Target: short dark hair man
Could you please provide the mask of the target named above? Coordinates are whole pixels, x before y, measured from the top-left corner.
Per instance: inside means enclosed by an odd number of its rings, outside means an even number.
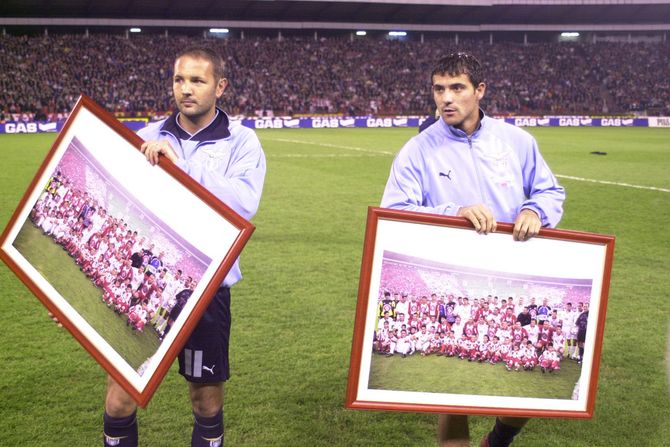
[[[442,119],[408,141],[395,158],[380,206],[389,208],[464,217],[470,221],[478,232],[485,234],[496,230],[497,221],[513,222],[513,239],[523,241],[535,236],[543,226],[552,227],[560,221],[565,194],[542,157],[534,138],[524,130],[486,116],[480,108],[480,103],[486,91],[482,66],[474,56],[466,53],[454,53],[439,60],[431,73],[433,98]],[[469,445],[469,434],[466,416],[452,416],[440,415],[439,442],[444,446]],[[527,420],[518,418],[497,418],[495,429],[482,440],[481,446],[507,446]]]
[[[175,60],[172,87],[178,112],[165,120],[151,124],[138,133],[146,140],[140,148],[149,162],[156,165],[162,156],[167,158],[243,217],[249,219],[254,215],[259,205],[266,169],[265,158],[260,142],[252,130],[230,121],[228,116],[215,105],[226,89],[228,82],[224,75],[224,62],[218,54],[207,48],[189,48],[179,53]],[[228,345],[230,330],[230,287],[242,277],[237,261],[228,274],[179,356],[180,373],[187,379],[195,419],[192,436],[192,447],[210,447],[223,445],[223,382],[229,378],[228,357]],[[136,403],[111,377],[108,382],[104,421],[104,446],[137,447]]]

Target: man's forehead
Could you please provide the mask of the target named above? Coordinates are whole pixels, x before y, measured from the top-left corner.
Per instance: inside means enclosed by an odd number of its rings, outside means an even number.
[[[213,73],[214,69],[213,64],[207,59],[200,57],[196,57],[189,55],[184,55],[175,60],[174,69],[175,74],[182,74],[183,71],[190,75],[192,71],[208,72]]]
[[[440,85],[447,86],[445,85],[464,84],[470,84],[470,80],[467,74],[464,73],[453,76],[447,73],[437,74],[433,75],[432,80],[433,85]]]

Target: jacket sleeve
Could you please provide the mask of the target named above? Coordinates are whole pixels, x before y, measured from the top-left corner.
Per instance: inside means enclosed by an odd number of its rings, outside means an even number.
[[[523,167],[524,191],[527,198],[521,206],[521,209],[530,209],[536,212],[540,216],[543,227],[556,227],[562,216],[563,212],[563,203],[565,199],[565,190],[558,182],[540,153],[536,142],[533,138],[532,145],[532,149]]]

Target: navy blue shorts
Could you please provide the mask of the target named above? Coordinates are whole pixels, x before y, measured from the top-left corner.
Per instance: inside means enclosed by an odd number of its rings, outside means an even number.
[[[577,337],[577,341],[580,342],[584,343],[586,339],[586,328],[582,329],[580,329],[582,328],[578,329]]]
[[[199,383],[216,383],[226,381],[229,377],[229,346],[231,319],[230,304],[230,289],[222,286],[216,293],[179,355],[179,373],[184,376],[187,381]]]

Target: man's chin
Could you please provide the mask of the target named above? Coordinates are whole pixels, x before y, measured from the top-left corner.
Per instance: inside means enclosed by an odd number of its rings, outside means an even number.
[[[201,114],[201,112],[199,108],[196,104],[178,104],[178,108],[181,113],[187,116],[192,116]]]
[[[457,127],[462,123],[462,119],[460,119],[460,117],[454,115],[450,115],[448,116],[443,114],[442,117],[443,121],[447,124],[453,127]]]

